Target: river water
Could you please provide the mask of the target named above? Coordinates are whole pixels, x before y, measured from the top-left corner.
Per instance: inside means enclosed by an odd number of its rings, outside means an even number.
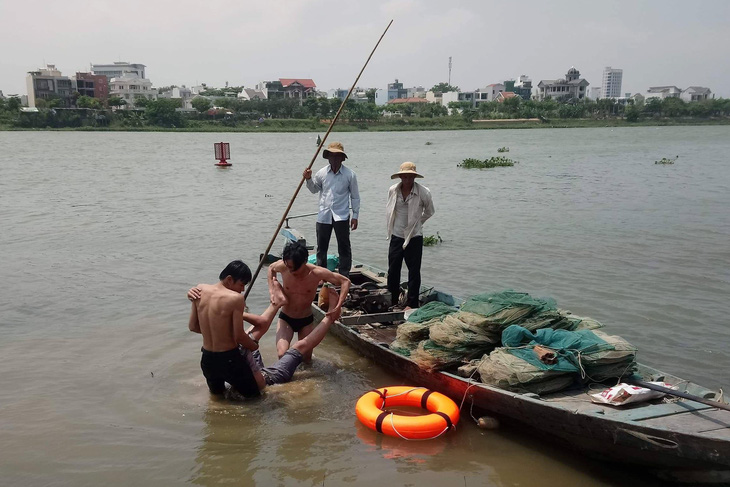
[[[316,134],[247,134],[0,132],[0,273],[4,285],[0,301],[0,485],[217,485],[225,482],[240,485],[490,485],[647,485],[630,479],[630,472],[593,462],[509,426],[496,431],[480,431],[465,414],[457,432],[431,442],[407,442],[379,437],[357,424],[353,404],[368,389],[403,382],[329,336],[315,352],[314,365],[299,372],[291,384],[270,388],[262,399],[242,405],[210,398],[199,368],[201,339],[187,330],[186,288],[200,282],[214,282],[227,262],[240,257],[254,268],[315,149]],[[360,182],[362,201],[360,227],[352,236],[354,258],[381,267],[387,266],[384,208],[391,175],[403,161],[414,160],[433,194],[437,214],[424,226],[425,234],[439,233],[444,243],[424,251],[423,280],[458,296],[511,288],[557,299],[559,306],[598,320],[639,347],[642,362],[714,388],[730,385],[730,331],[725,303],[730,295],[730,126],[333,134],[329,140],[342,140]],[[463,158],[494,156],[503,145],[518,165],[481,171],[455,168]],[[233,168],[213,167],[212,142],[231,142]],[[267,302],[265,281],[258,280],[248,301],[253,312],[262,312]],[[304,188],[290,214],[316,212],[316,197]],[[261,343],[264,360],[269,364],[275,356],[273,335]],[[314,240],[313,217],[291,221]],[[655,159],[678,156],[675,165],[654,165]]]

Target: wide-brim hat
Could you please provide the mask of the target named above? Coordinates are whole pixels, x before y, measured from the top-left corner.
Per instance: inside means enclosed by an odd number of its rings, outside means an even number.
[[[423,178],[423,176],[416,172],[416,167],[415,163],[411,162],[405,162],[400,165],[400,170],[396,173],[391,176],[391,179],[396,179],[402,175],[415,175],[416,178]]]
[[[339,142],[333,142],[328,145],[328,148],[323,151],[323,158],[328,159],[328,156],[332,153],[341,153],[347,158],[343,145]]]

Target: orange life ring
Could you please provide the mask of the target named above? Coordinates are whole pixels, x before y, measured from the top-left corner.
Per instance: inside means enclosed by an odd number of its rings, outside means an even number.
[[[399,386],[393,386],[367,392],[358,401],[356,405],[356,413],[359,420],[367,427],[390,436],[408,439],[433,439],[456,427],[459,419],[459,409],[454,401],[442,394],[431,391],[423,387]],[[383,409],[388,406],[408,406],[419,407],[428,410],[430,414],[415,416],[398,415]]]

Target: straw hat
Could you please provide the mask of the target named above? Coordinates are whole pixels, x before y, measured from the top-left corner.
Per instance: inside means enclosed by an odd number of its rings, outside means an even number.
[[[330,153],[342,153],[347,159],[347,156],[344,150],[342,143],[338,142],[331,142],[328,146],[328,148],[323,151],[323,158],[327,159]]]
[[[415,175],[416,178],[423,178],[423,176],[416,172],[416,165],[412,162],[405,162],[400,165],[400,170],[396,173],[391,176],[391,179],[396,179],[403,175]]]

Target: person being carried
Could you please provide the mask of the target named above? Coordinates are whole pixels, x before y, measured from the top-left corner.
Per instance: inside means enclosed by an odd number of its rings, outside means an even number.
[[[329,165],[322,168],[313,177],[311,169],[305,169],[303,175],[308,189],[313,193],[319,193],[319,209],[316,226],[317,250],[317,266],[327,267],[327,254],[332,231],[334,229],[338,245],[339,261],[338,272],[345,277],[349,277],[352,261],[350,238],[350,230],[357,230],[360,206],[360,198],[356,174],[349,168],[342,164],[347,157],[342,144],[338,142],[331,142],[323,152],[323,157],[329,161]],[[350,220],[350,208],[352,208],[352,215]]]
[[[225,383],[229,383],[234,391],[247,398],[257,397],[267,385],[289,382],[305,354],[309,354],[323,339],[332,323],[339,318],[339,310],[328,313],[316,328],[305,338],[298,341],[272,367],[265,367],[258,349],[258,342],[268,329],[280,305],[271,304],[261,316],[245,313],[245,300],[242,293],[251,279],[251,272],[246,264],[238,260],[229,263],[219,276],[220,281],[215,285],[200,284],[187,293],[192,302],[188,329],[203,336],[201,367],[210,392],[217,395],[224,394],[226,390]],[[329,289],[331,302],[336,302],[339,297],[333,289]],[[244,319],[253,325],[248,332],[244,332]]]
[[[404,162],[400,167],[400,171],[392,175],[391,180],[400,178],[400,182],[390,187],[386,207],[387,231],[390,242],[388,256],[388,275],[387,286],[391,294],[394,306],[398,304],[400,289],[400,278],[403,260],[408,267],[408,285],[406,307],[417,308],[419,304],[419,296],[421,281],[421,265],[423,249],[423,239],[422,226],[435,212],[431,194],[428,188],[415,182],[415,178],[424,177],[416,172],[416,165],[412,162]]]
[[[350,280],[342,275],[333,273],[325,268],[307,263],[308,253],[305,247],[299,243],[293,242],[286,245],[282,254],[282,259],[270,265],[268,271],[268,282],[272,302],[282,303],[276,334],[276,343],[278,356],[282,357],[288,350],[294,333],[298,333],[299,340],[306,338],[314,329],[311,305],[316,295],[318,285],[322,281],[340,287],[339,299],[334,302],[330,301],[331,305],[327,314],[339,313],[342,305],[346,299],[350,286]],[[311,352],[303,357],[306,362],[311,361]],[[277,274],[281,274],[283,286],[279,285]]]

